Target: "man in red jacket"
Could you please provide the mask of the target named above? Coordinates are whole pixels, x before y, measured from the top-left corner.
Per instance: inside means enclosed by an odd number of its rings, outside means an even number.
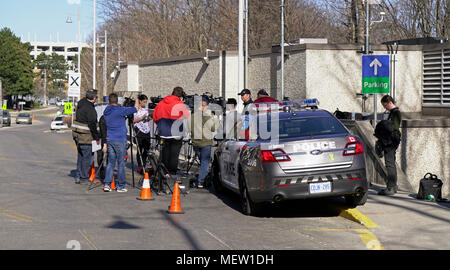
[[[190,112],[182,100],[185,94],[183,88],[179,87],[175,87],[171,95],[168,96],[158,103],[153,113],[153,120],[157,125],[159,136],[164,140],[160,158],[170,174],[176,174],[177,172],[179,154],[182,146],[183,130],[183,119],[186,119],[190,117]]]
[[[277,102],[279,101],[269,96],[269,94],[264,89],[260,89],[257,94],[258,98],[253,102],[256,103],[270,103]]]

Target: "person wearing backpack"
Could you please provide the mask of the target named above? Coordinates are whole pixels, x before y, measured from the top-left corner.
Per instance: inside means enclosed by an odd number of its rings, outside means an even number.
[[[401,135],[400,128],[402,117],[400,110],[394,103],[393,98],[389,95],[385,95],[381,100],[382,106],[389,112],[389,116],[387,120],[383,120],[378,123],[375,130],[375,135],[378,139],[376,148],[383,150],[380,153],[384,154],[385,160],[385,164],[387,171],[387,187],[378,192],[379,195],[393,195],[398,191],[397,181],[396,152],[401,140]]]

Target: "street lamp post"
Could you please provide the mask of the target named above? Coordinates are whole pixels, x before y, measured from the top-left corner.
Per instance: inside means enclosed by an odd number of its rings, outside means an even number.
[[[93,71],[93,89],[96,89],[96,0],[93,0],[93,67],[92,65]]]
[[[284,92],[284,65],[285,61],[284,52],[285,51],[284,47],[285,43],[284,30],[284,15],[285,1],[283,0],[281,0],[281,45],[280,43],[281,49],[281,97],[283,101],[285,97]]]
[[[98,36],[99,39],[102,38],[104,38],[104,43],[101,45],[104,46],[104,53],[103,72],[103,97],[104,99],[107,95],[107,49],[108,35],[106,29],[103,37],[102,36]]]
[[[383,21],[385,13],[384,12],[380,12],[381,18],[380,20],[374,21],[371,22],[370,5],[370,0],[366,0],[362,3],[366,5],[366,23],[365,44],[365,48],[364,52],[367,56],[371,53],[370,48],[370,28],[373,23],[379,23]],[[374,101],[374,118],[373,125],[375,128],[377,121],[377,94],[373,93]]]

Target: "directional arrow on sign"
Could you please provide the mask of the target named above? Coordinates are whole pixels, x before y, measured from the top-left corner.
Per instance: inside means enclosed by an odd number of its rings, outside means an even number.
[[[382,65],[381,62],[376,58],[371,62],[370,67],[374,67],[374,75],[377,76],[378,74],[378,67],[380,67],[381,69]]]

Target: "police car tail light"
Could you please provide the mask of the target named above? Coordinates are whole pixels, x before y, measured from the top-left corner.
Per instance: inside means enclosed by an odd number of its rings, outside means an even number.
[[[359,155],[364,153],[364,149],[362,143],[358,141],[354,141],[356,142],[350,142],[346,144],[345,149],[343,153],[343,156],[346,156]]]
[[[290,157],[281,149],[278,149],[274,150],[261,150],[260,152],[260,156],[262,163],[280,162],[284,162],[291,161]]]

